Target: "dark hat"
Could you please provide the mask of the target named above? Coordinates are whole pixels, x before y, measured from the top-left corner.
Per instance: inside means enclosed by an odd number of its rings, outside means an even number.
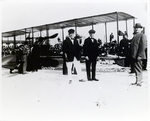
[[[118,34],[119,36],[123,36],[125,34],[120,30],[118,30]]]
[[[143,25],[142,27],[140,23],[136,23],[134,26],[134,28],[143,28]]]
[[[74,29],[69,29],[68,32],[69,34],[74,33]]]
[[[90,31],[89,29],[89,33],[95,33],[95,30],[91,29]]]

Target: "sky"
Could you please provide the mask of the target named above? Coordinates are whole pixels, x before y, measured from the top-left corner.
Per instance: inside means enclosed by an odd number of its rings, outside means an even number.
[[[104,14],[117,11],[122,12],[124,12],[134,16],[138,19],[135,20],[136,23],[140,23],[145,27],[146,33],[147,35],[147,18],[148,14],[147,12],[148,8],[148,4],[146,1],[140,2],[142,1],[132,2],[107,2],[99,2],[94,0],[93,2],[80,2],[82,1],[76,2],[62,2],[52,2],[44,0],[42,2],[40,1],[33,1],[21,2],[13,0],[12,1],[8,0],[2,0],[2,7],[1,11],[2,15],[2,21],[1,19],[2,25],[1,30],[3,32],[26,28],[29,27],[41,25],[53,23],[82,17]],[[105,41],[105,31],[104,24],[100,24],[93,27],[96,31],[96,35],[95,35],[97,39],[99,38]],[[108,29],[107,35],[109,38],[109,36],[112,31],[115,35],[116,38],[116,23],[111,23],[107,25]],[[91,29],[91,26],[89,27],[78,28],[78,33],[83,36],[86,37],[88,36],[88,30]],[[133,21],[129,19],[128,24],[128,30],[129,38],[132,38],[133,34]],[[124,33],[125,29],[125,22],[119,22],[119,29],[123,31]],[[65,37],[67,34],[67,32],[69,28],[65,29]],[[60,39],[61,37],[61,30],[57,30],[58,33],[60,33]],[[51,34],[56,33],[56,31],[50,31]],[[42,36],[45,36],[45,33],[43,31]],[[39,36],[39,32],[38,35],[36,36]]]

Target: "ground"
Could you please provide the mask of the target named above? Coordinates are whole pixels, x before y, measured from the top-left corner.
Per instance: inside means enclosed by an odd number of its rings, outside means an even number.
[[[128,70],[121,72],[105,72],[99,71],[103,66],[98,63],[96,76],[100,81],[91,81],[79,82],[74,74],[74,79],[71,83],[66,77],[68,76],[62,74],[62,70],[56,70],[52,68],[44,68],[36,72],[27,72],[29,73],[24,75],[16,73],[10,74],[8,69],[2,68],[2,121],[65,121],[149,121],[148,118],[148,75],[147,71],[143,71],[143,83],[141,87],[130,85],[131,83],[135,82],[135,75],[129,75]],[[83,68],[83,75],[86,80],[86,75],[85,71],[84,64],[82,64]]]

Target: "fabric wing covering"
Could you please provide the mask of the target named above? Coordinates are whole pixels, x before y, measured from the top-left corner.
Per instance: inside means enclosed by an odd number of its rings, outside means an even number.
[[[115,12],[111,13],[103,14],[93,16],[78,18],[70,20],[59,22],[50,24],[40,25],[42,26],[37,26],[26,28],[26,30],[24,29],[11,31],[7,32],[3,32],[2,35],[2,37],[10,37],[14,36],[23,35],[26,33],[30,33],[31,31],[35,32],[40,31],[54,29],[59,29],[71,27],[82,27],[86,26],[93,25],[97,24],[102,23],[114,22],[118,20],[119,21],[127,20],[132,19],[136,18],[135,17],[123,12]]]

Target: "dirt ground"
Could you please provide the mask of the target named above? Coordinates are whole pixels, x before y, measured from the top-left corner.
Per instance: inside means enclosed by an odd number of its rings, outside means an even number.
[[[97,65],[97,71],[96,76],[100,81],[91,81],[79,82],[76,75],[74,75],[74,79],[71,83],[67,78],[67,75],[62,75],[62,70],[56,70],[51,68],[39,70],[38,72],[29,72],[23,75],[16,72],[10,74],[8,69],[2,68],[2,121],[149,121],[148,114],[148,72],[146,71],[143,72],[143,82],[141,87],[130,85],[131,83],[135,82],[135,76],[128,73],[129,70],[127,69],[123,72],[103,72],[98,70],[105,68],[101,65]],[[85,80],[86,76],[84,65],[82,72]]]

